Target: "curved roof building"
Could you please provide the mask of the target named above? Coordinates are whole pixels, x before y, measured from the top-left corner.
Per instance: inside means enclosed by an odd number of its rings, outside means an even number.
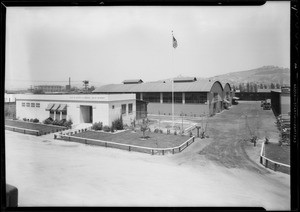
[[[223,110],[223,98],[224,100],[223,86],[221,82],[201,79],[200,80],[195,77],[184,77],[182,78],[174,78],[174,84],[170,79],[169,81],[149,82],[144,82],[141,80],[129,80],[129,84],[127,80],[123,81],[123,84],[108,84],[95,89],[93,93],[105,94],[118,93],[132,93],[136,94],[136,99],[148,102],[148,113],[155,114],[172,115],[172,103],[174,102],[174,115],[199,116],[206,114],[213,115]],[[226,90],[231,90],[229,83],[225,84]],[[175,95],[172,95],[173,91]]]

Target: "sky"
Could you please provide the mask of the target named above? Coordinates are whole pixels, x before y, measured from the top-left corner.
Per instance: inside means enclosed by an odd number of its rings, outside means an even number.
[[[71,84],[80,83],[84,80],[89,80],[91,85],[119,83],[126,79],[141,79],[145,82],[171,78],[179,76],[202,77],[211,77],[232,72],[254,69],[267,65],[272,65],[286,68],[290,68],[290,2],[268,2],[262,6],[194,6],[176,7],[172,6],[124,7],[8,7],[6,21],[6,60],[5,85],[6,89],[10,89],[39,84],[59,84],[66,85],[71,76]],[[175,50],[172,43],[172,29],[179,46]]]

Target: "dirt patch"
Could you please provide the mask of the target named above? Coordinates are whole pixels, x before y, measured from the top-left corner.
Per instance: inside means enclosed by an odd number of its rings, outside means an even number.
[[[212,142],[200,151],[199,154],[202,155],[220,165],[230,168],[246,168],[261,173],[267,173],[267,171],[248,156],[246,152],[245,148],[253,148],[257,152],[261,151],[259,147],[254,147],[254,144],[248,140],[255,134],[258,138],[262,138],[267,135],[268,136],[274,138],[278,137],[278,131],[275,124],[275,118],[271,111],[262,110],[260,106],[260,102],[242,102],[238,105],[234,106],[229,110],[216,115],[208,120],[207,134],[212,138]]]

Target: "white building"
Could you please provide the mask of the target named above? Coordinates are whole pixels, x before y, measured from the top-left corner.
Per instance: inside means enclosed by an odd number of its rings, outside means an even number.
[[[9,94],[5,93],[5,101],[3,102],[8,103],[10,103],[15,102],[15,98],[16,94]]]
[[[111,123],[122,115],[123,123],[129,125],[136,117],[136,101],[135,94],[94,94],[62,95],[33,95],[21,94],[16,96],[16,117],[20,119],[26,118],[31,119],[37,118],[41,122],[49,117],[53,118],[55,120],[68,119],[66,120],[72,119],[73,124],[102,122],[105,125],[111,125]]]

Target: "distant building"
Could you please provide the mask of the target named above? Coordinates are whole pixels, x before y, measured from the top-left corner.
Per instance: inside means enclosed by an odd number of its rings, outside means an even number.
[[[271,91],[281,91],[281,89],[258,89],[257,92],[241,92],[237,90],[235,93],[235,96],[239,98],[239,100],[254,101],[259,101],[269,99],[271,98]]]
[[[231,104],[233,93],[229,84],[227,83],[222,85],[219,81],[203,80],[198,80],[194,77],[184,77],[180,78],[175,78],[173,83],[170,81],[165,81],[149,82],[145,83],[141,80],[127,80],[123,81],[123,84],[110,84],[99,87],[92,92],[95,94],[121,94],[126,93],[135,94],[137,100],[148,101],[147,110],[149,114],[172,115],[172,90],[174,93],[174,114],[178,116],[180,115],[189,116],[200,116],[204,114],[209,115],[213,115],[220,112],[224,109],[224,103],[231,107]]]
[[[15,98],[16,94],[9,94],[5,93],[5,97],[4,102],[7,103],[15,103],[16,97]]]
[[[33,87],[35,88],[33,89],[37,90],[41,90],[46,93],[57,92],[62,92],[64,88],[64,86],[58,85],[38,85]]]
[[[290,87],[282,87],[281,91],[271,91],[271,103],[272,109],[276,117],[277,116],[283,114],[290,114],[291,107],[290,92]]]

